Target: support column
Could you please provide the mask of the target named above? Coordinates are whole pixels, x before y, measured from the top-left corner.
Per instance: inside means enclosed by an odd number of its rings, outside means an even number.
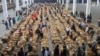
[[[3,14],[4,20],[7,20],[8,14],[7,5],[7,1],[6,0],[2,0],[2,2]]]
[[[73,15],[75,15],[76,11],[77,0],[73,0]]]
[[[28,0],[28,4],[30,7],[30,0]]]
[[[84,0],[82,0],[82,4],[84,4]]]
[[[57,3],[59,3],[59,0],[56,0]]]
[[[27,0],[27,5],[29,8],[29,0]]]
[[[34,0],[33,0],[33,4],[34,4]]]
[[[61,0],[59,0],[59,4],[61,4]]]
[[[33,4],[33,0],[31,0],[31,4]]]
[[[99,2],[100,2],[99,0],[97,0],[97,6],[99,6]]]
[[[89,14],[90,16],[91,8],[91,0],[87,0],[86,11],[86,19]]]
[[[19,11],[20,9],[19,4],[19,0],[16,0],[16,11]]]
[[[34,0],[32,0],[32,4],[34,4]]]
[[[12,3],[12,0],[9,0],[10,4]]]
[[[33,2],[33,0],[31,0],[31,5]]]
[[[28,4],[29,7],[30,2],[29,4],[29,0],[27,0]]]
[[[27,2],[27,15],[28,15],[29,3],[29,2],[30,1],[26,0]]]
[[[31,0],[30,1],[30,6],[32,4]]]
[[[13,3],[16,3],[16,0],[13,0]]]
[[[60,0],[62,1],[62,5],[64,5],[64,0]]]
[[[24,8],[25,6],[25,0],[22,0],[23,6]]]
[[[69,0],[66,0],[66,10],[70,9],[69,8]]]

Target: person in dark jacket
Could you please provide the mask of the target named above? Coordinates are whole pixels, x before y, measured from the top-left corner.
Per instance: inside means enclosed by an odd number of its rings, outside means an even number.
[[[96,40],[99,45],[100,43],[100,35],[98,35]]]
[[[43,33],[41,29],[38,29],[39,33],[38,31],[38,37],[44,38],[43,37]]]
[[[9,30],[8,22],[6,20],[5,23],[4,23],[6,27],[6,30]]]
[[[29,34],[31,38],[33,35],[33,29],[29,29]]]
[[[91,24],[92,20],[92,14],[90,14],[90,21],[89,21]]]
[[[87,18],[87,22],[90,23],[91,19],[90,20],[90,15],[88,15]]]
[[[45,48],[43,46],[42,49],[41,55],[44,56],[45,56]]]
[[[81,47],[79,45],[77,52],[77,56],[82,56]]]
[[[98,23],[98,27],[100,27],[100,19],[99,17]]]
[[[11,19],[10,15],[8,15],[8,19],[7,17],[9,23],[9,27],[11,27]]]
[[[76,30],[74,22],[74,20],[71,25],[71,29],[75,31],[76,33]]]
[[[0,56],[4,56],[5,55],[1,52],[0,51]]]
[[[85,56],[86,47],[85,43],[82,43],[82,56]]]
[[[61,56],[68,56],[69,53],[66,47],[67,46],[63,46],[63,49],[61,53]]]
[[[92,39],[95,33],[95,31],[94,30],[90,30],[89,33],[89,34]]]
[[[96,45],[97,47],[97,42],[93,42],[91,46],[91,50],[95,53],[95,56],[97,56],[97,50]]]
[[[39,26],[36,31],[36,34],[38,34],[38,39],[41,38],[43,38],[43,33],[41,28],[39,27],[41,26]]]
[[[48,47],[46,47],[45,52],[45,56],[50,56],[50,52],[51,53]]]
[[[54,50],[54,56],[59,56],[59,45],[57,45]]]
[[[33,48],[29,43],[28,46],[28,52],[31,52]]]
[[[13,26],[16,22],[15,17],[12,18]]]
[[[24,56],[23,48],[22,47],[18,53],[18,56]]]
[[[23,36],[21,35],[23,34],[21,28],[17,31],[19,32],[19,36]]]

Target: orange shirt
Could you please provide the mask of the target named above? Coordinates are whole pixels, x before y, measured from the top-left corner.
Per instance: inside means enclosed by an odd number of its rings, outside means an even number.
[[[31,17],[32,20],[33,18],[33,20],[37,17],[37,13],[33,13]]]

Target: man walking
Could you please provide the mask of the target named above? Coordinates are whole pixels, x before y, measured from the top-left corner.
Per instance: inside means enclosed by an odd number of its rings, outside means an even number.
[[[9,30],[8,22],[6,20],[5,23],[4,23],[6,27],[6,30]]]
[[[8,18],[8,22],[10,28],[11,26],[11,18],[9,14],[7,20]]]

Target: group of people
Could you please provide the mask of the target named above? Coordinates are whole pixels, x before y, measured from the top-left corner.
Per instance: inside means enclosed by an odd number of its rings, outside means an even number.
[[[3,20],[2,19],[2,23],[6,26],[6,30],[9,30],[10,27],[16,23],[16,21],[15,17],[10,18],[12,17],[9,15],[8,16],[7,21]]]
[[[23,9],[16,12],[16,17],[11,17],[9,14],[6,21],[4,20],[2,20],[2,23],[5,24],[6,28],[6,30],[9,30],[11,26],[13,26],[16,22],[21,20],[21,17],[23,20],[23,15],[27,15],[27,13],[26,8],[21,8]],[[30,7],[30,9],[29,12],[31,9]]]
[[[41,25],[40,23],[36,31],[37,36],[38,34],[38,39],[42,39],[43,38],[43,34],[42,29],[45,27],[47,27],[47,23],[45,22],[41,22]]]
[[[85,22],[90,23],[92,22],[92,14],[91,14],[86,17],[85,13],[81,11],[82,12],[76,12],[76,17],[78,17],[78,19],[82,18]]]
[[[65,47],[67,46],[63,46],[63,49],[60,54],[59,45],[56,45],[55,49],[54,50],[54,56],[69,56],[69,52],[67,48]],[[48,47],[44,48],[46,47],[42,47],[41,56],[52,56],[52,55]]]
[[[79,14],[81,18],[83,18],[83,20],[81,21],[81,20],[78,20],[79,23],[78,25],[80,29],[84,30],[86,32],[91,36],[92,39],[95,33],[94,29],[93,28],[86,25],[86,22],[88,23],[91,23],[92,20],[92,17],[91,14],[86,19],[85,14],[83,12],[80,12],[80,14]],[[70,50],[67,48],[67,46],[64,45],[63,47],[63,50],[60,52],[60,50],[59,50],[59,45],[56,46],[54,50],[54,56],[59,56],[60,55],[60,56],[69,56],[70,55],[70,52],[69,52]],[[86,55],[86,47],[87,45],[85,43],[82,43],[82,46],[77,45],[77,50],[76,51],[75,54],[73,54],[73,56],[85,56]],[[67,22],[69,22],[69,26],[66,27],[66,33],[67,33],[67,35],[69,35],[70,37],[74,37],[72,36],[73,34],[72,34],[72,31],[77,32],[77,30],[76,30],[75,22],[73,21],[71,22],[69,20]],[[38,34],[38,38],[40,38],[41,37],[42,38],[43,36],[42,28],[46,27],[47,26],[47,23],[46,22],[44,22],[41,20],[41,24],[39,24],[39,26],[36,32]],[[41,53],[42,53],[42,56],[50,56],[51,55],[51,52],[49,51],[49,48],[47,47],[45,48],[44,46],[43,49]],[[96,45],[93,45],[94,43],[90,44],[90,47],[92,50],[97,55],[97,52],[96,53],[97,49],[96,49]],[[57,12],[60,12],[62,16],[62,10],[63,8],[60,8],[61,10]],[[51,11],[51,14],[55,14],[56,15],[56,12],[53,11]],[[45,7],[45,10],[47,10],[47,8]],[[42,19],[43,17],[40,18]],[[47,16],[46,13],[45,14]],[[85,22],[85,21],[87,21]],[[48,18],[48,17],[47,17]]]
[[[56,45],[55,49],[54,50],[54,56],[70,56],[70,52],[68,51],[70,51],[66,45],[64,45],[62,51],[60,53],[59,46],[60,45]],[[78,44],[76,52],[72,55],[75,56],[85,56],[86,46],[83,42],[82,46],[79,46]]]
[[[27,56],[29,52],[33,51],[32,50],[32,46],[30,44],[26,44],[28,45],[27,49],[29,49],[25,52],[24,48],[20,48],[20,50],[18,52],[18,56]]]
[[[79,12],[76,12],[76,16],[78,17],[78,21],[81,17],[82,19],[83,20],[88,23],[92,23],[92,14],[91,14],[86,17],[85,13],[81,11],[82,12],[77,13]],[[100,17],[98,20],[98,27],[100,27]]]
[[[51,56],[51,53],[48,47],[42,47],[41,56]]]
[[[68,44],[64,45],[62,50],[60,52],[60,48],[59,45],[56,45],[53,52],[54,52],[54,56],[70,56],[70,50],[67,45]],[[77,46],[76,49],[75,54],[74,52],[73,56],[85,56],[86,48],[87,45],[84,43],[82,43],[81,46],[79,44],[75,45]],[[86,23],[83,21],[79,21],[78,27],[83,30],[85,31],[90,35],[91,35],[92,38],[94,34],[95,33],[93,28],[91,27],[86,26]],[[41,15],[41,21],[39,25],[38,26],[37,30],[36,31],[37,36],[38,34],[38,39],[41,38],[42,40],[43,36],[43,32],[42,29],[45,27],[47,27],[47,22],[46,22],[43,21],[43,17]],[[75,23],[73,20],[70,24],[69,21],[69,17],[67,20],[67,23],[69,23],[69,25],[67,25],[66,30],[66,34],[71,37],[72,37],[72,31],[77,32],[75,24]],[[18,56],[27,56],[27,53],[32,51],[33,49],[32,50],[33,46],[32,48],[31,44],[26,45],[28,46],[28,51],[26,52],[23,51],[23,48],[19,48],[21,49],[18,51]],[[12,25],[12,21],[14,26],[15,22],[16,23],[15,17],[14,19],[9,16],[8,17],[8,21],[5,22],[6,28],[8,30],[10,26],[11,28]],[[48,47],[42,47],[41,56],[52,56],[52,55]],[[28,27],[29,34],[27,35],[29,35],[28,38],[33,36],[33,30],[32,25],[29,24]],[[97,54],[96,45],[97,43],[94,42],[93,44],[89,45],[92,50],[95,54]],[[22,36],[23,34],[21,27],[20,29],[19,27],[18,32],[19,36]],[[80,18],[81,17],[85,20],[87,19],[84,19],[85,15],[82,11],[80,14]],[[88,21],[86,22],[91,22],[92,17],[90,16],[92,15],[88,16]],[[50,11],[53,15],[53,13],[56,14],[56,12]],[[32,15],[33,17],[31,18],[36,17],[36,15]],[[46,20],[47,18],[47,21],[49,20],[47,16]],[[45,9],[47,10],[46,6]],[[27,42],[29,41],[28,39]],[[56,22],[56,19],[55,20]]]
[[[54,50],[54,56],[69,56],[69,52],[67,48],[65,47],[67,46],[63,46],[63,49],[60,54],[59,45],[57,45]]]

